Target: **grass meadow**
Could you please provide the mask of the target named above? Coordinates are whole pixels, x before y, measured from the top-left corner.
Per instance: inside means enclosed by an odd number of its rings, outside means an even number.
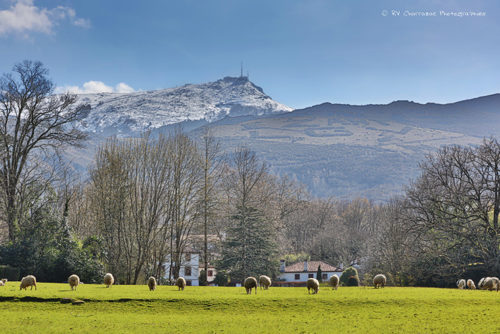
[[[105,287],[101,285],[81,284],[76,291],[71,291],[68,284],[38,283],[38,290],[19,291],[19,282],[8,282],[5,287],[0,287],[0,333],[7,333],[168,333],[425,333],[500,333],[500,292],[429,288],[410,288],[388,287],[379,290],[369,287],[341,287],[336,291],[322,287],[317,295],[308,295],[306,288],[283,288],[271,287],[268,291],[258,290],[257,294],[246,295],[244,288],[230,287],[186,287],[185,291],[178,291],[174,286],[159,286],[151,293],[145,285]],[[61,298],[72,298],[86,301],[83,305],[61,304]]]

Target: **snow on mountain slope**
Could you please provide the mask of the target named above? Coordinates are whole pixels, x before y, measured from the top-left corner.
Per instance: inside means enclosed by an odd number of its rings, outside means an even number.
[[[209,122],[221,119],[227,116],[236,116],[249,115],[256,116],[288,112],[293,109],[272,100],[261,88],[255,85],[245,77],[226,77],[217,81],[201,84],[190,84],[174,88],[152,91],[144,91],[124,94],[116,93],[86,94],[79,95],[79,103],[84,104],[87,112],[85,117],[81,121],[79,126],[82,130],[95,133],[125,135],[146,130],[150,130],[185,121],[205,120]]]

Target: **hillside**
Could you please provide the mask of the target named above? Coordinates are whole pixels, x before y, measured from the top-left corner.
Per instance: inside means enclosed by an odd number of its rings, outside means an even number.
[[[366,197],[374,200],[385,201],[402,190],[403,186],[418,175],[418,163],[429,153],[444,145],[452,144],[469,145],[479,144],[483,137],[500,136],[500,94],[491,95],[449,104],[421,104],[408,101],[397,101],[384,105],[347,105],[326,103],[294,111],[266,95],[262,89],[244,77],[228,77],[213,82],[154,91],[138,92],[127,94],[105,94],[81,95],[80,100],[87,108],[86,116],[79,124],[80,128],[92,134],[85,150],[68,150],[67,155],[79,170],[85,170],[91,162],[96,146],[108,136],[129,137],[137,136],[143,131],[150,130],[154,133],[164,132],[179,124],[194,137],[199,136],[202,127],[209,123],[228,154],[240,145],[247,145],[257,152],[260,158],[269,163],[272,171],[279,175],[286,175],[306,185],[313,195],[324,197],[333,196],[343,198]]]
[[[483,137],[500,136],[500,130],[497,125],[500,121],[500,94],[449,104],[421,104],[405,101],[399,101],[384,105],[355,106],[326,103],[285,114],[250,119],[246,118],[224,119],[211,124],[216,134],[230,151],[243,142],[253,148],[261,158],[267,161],[276,174],[287,175],[307,185],[312,194],[323,197],[334,196],[343,198],[366,197],[375,200],[386,200],[401,191],[403,186],[418,175],[418,163],[429,153],[444,145],[454,144],[465,145],[475,145],[480,143]]]

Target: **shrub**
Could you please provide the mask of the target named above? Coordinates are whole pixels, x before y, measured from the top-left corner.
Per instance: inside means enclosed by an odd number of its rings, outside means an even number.
[[[340,283],[345,286],[359,286],[360,279],[357,271],[356,268],[352,267],[347,267],[343,272],[340,278]]]
[[[205,270],[201,270],[200,272],[199,279],[199,285],[202,286],[206,286],[207,284],[207,276]]]
[[[359,277],[357,276],[350,276],[347,281],[347,286],[359,286],[360,284]]]
[[[214,283],[219,286],[227,286],[229,283],[229,279],[227,274],[223,271],[218,271],[214,280]]]

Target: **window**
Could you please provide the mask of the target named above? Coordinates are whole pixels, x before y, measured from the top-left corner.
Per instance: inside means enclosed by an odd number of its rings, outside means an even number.
[[[213,276],[213,270],[208,270],[207,272],[207,276]]]
[[[191,268],[190,266],[186,266],[185,269],[185,276],[191,276]]]
[[[300,278],[300,274],[295,274],[295,280],[299,280]]]
[[[186,262],[190,262],[191,260],[191,254],[190,253],[186,253],[185,256],[185,260]]]
[[[314,274],[308,274],[308,278],[314,278]]]
[[[322,275],[322,279],[325,280],[329,277],[326,276],[328,275],[324,273]]]

